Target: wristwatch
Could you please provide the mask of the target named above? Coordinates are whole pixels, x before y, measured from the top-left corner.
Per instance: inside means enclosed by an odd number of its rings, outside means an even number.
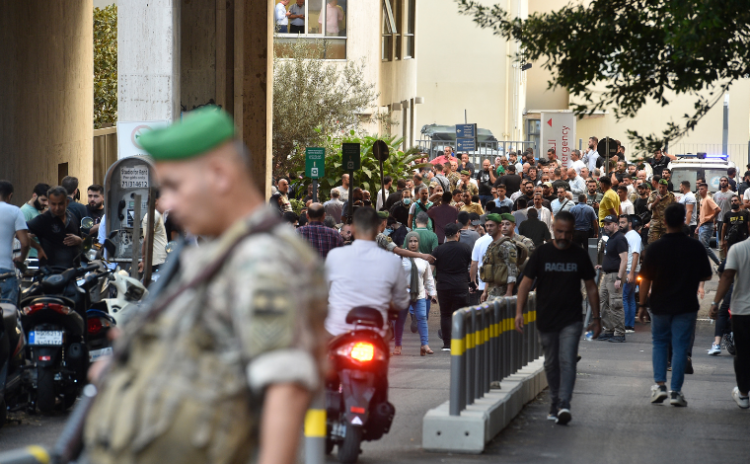
[[[717,306],[720,304],[716,302],[712,302],[711,306],[714,307],[712,306]]]

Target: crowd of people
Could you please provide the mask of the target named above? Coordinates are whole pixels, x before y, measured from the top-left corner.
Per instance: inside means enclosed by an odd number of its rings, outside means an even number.
[[[548,363],[548,378],[557,384],[551,418],[557,420],[560,409],[567,409],[560,423],[570,420],[569,402],[572,389],[570,370],[565,353],[578,354],[568,345],[581,334],[566,322],[581,321],[582,303],[580,280],[584,281],[595,316],[588,338],[613,343],[625,343],[627,334],[634,334],[639,305],[637,294],[649,301],[650,311],[640,315],[644,322],[656,321],[654,336],[655,397],[662,400],[667,365],[692,373],[691,360],[698,300],[704,296],[704,285],[732,247],[750,236],[750,170],[739,185],[734,180],[737,171],[730,167],[717,192],[710,192],[705,178],[692,185],[684,180],[679,186],[681,197],[676,200],[669,163],[677,157],[658,149],[648,161],[650,172],[625,160],[623,146],[609,161],[597,152],[597,138],[591,137],[586,153],[573,150],[566,170],[552,148],[543,160],[536,160],[532,148],[473,165],[468,154],[455,154],[450,147],[433,163],[424,163],[399,178],[385,177],[385,199],[379,190],[374,204],[369,192],[356,187],[349,199],[349,178],[330,191],[326,202],[312,203],[312,190],[308,190],[302,215],[296,216],[289,207],[289,180],[280,178],[271,203],[325,259],[333,248],[356,243],[348,208],[351,201],[354,218],[360,209],[373,209],[380,223],[373,241],[384,250],[400,256],[409,303],[395,323],[395,355],[400,355],[405,324],[411,316],[411,331],[420,335],[420,355],[431,354],[427,322],[431,304],[439,303],[441,350],[450,351],[451,316],[456,309],[496,298],[515,295],[534,288],[562,295],[568,270],[579,283],[570,285],[576,295],[562,303],[568,310],[561,309],[560,298],[540,299],[540,329]],[[681,294],[658,298],[665,290],[657,263],[647,255],[654,244],[670,253],[683,244],[674,237],[696,237],[685,250],[694,250],[699,243],[701,254],[685,252],[686,272]],[[733,285],[727,286],[728,294],[717,311],[716,340],[709,353],[721,353],[721,339],[731,332],[728,313]],[[600,272],[600,282],[594,283],[594,267],[585,251],[590,238],[603,238],[602,257],[596,267]],[[747,385],[739,380],[749,365],[747,352],[738,350],[738,403],[747,402]],[[680,319],[674,314],[687,314],[690,343],[678,344],[668,339],[679,335]],[[687,404],[681,391],[683,377],[673,375],[671,404],[679,406]],[[717,266],[705,272],[702,259],[711,258]],[[711,238],[717,235],[721,258],[712,250]],[[720,267],[726,276],[740,265],[732,260],[730,268]],[[670,263],[670,274],[680,277],[682,271]],[[558,269],[555,279],[543,277]],[[645,293],[641,278],[650,282]],[[669,223],[680,216],[679,227]],[[657,293],[656,304],[648,296]],[[683,293],[694,285],[695,291]]]

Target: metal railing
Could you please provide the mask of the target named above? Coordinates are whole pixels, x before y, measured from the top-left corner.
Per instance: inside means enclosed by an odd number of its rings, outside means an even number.
[[[469,154],[470,162],[476,165],[480,165],[484,159],[488,159],[494,164],[496,156],[507,156],[511,151],[522,152],[529,147],[534,149],[535,156],[538,157],[538,153],[536,143],[532,141],[494,141],[490,142],[477,142],[477,151],[459,152]],[[444,154],[444,148],[451,145],[458,154],[456,140],[436,140],[428,139],[426,140],[417,140],[417,146],[423,153],[427,153],[430,160]]]
[[[523,309],[524,325],[523,335],[515,330],[516,304],[516,297],[501,298],[476,306],[460,309],[453,313],[452,324],[450,397],[449,408],[451,416],[457,416],[477,399],[481,398],[493,388],[499,388],[500,382],[542,355],[542,351],[536,328],[536,292],[531,292]]]

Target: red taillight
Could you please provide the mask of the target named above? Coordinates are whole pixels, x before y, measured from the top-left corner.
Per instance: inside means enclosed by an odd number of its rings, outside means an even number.
[[[43,309],[50,309],[54,311],[64,315],[68,315],[71,310],[67,307],[63,305],[55,303],[37,303],[23,308],[24,315],[30,315],[34,313]]]
[[[352,348],[349,354],[351,358],[361,362],[366,362],[371,361],[374,357],[374,347],[371,343],[357,342]]]
[[[43,356],[39,356],[38,359],[40,361],[49,361],[51,360],[51,356],[47,355],[41,355]]]
[[[99,333],[102,329],[103,326],[101,320],[98,318],[89,318],[87,323],[88,329],[88,333],[91,334],[95,334]]]
[[[349,410],[353,413],[360,414],[365,414],[365,408],[360,407],[356,407],[352,406]]]

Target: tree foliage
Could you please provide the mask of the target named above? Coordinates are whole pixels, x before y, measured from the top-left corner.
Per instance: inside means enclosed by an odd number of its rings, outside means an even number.
[[[319,59],[324,42],[312,42],[301,38],[289,47],[289,58],[274,58],[273,140],[274,175],[285,174],[303,167],[305,147],[322,146],[327,137],[347,134],[348,130],[358,127],[359,121],[358,113],[373,106],[377,97],[374,84],[367,82],[364,75],[365,64],[348,61],[344,64]]]
[[[688,95],[694,99],[694,111],[681,116],[682,122],[669,121],[660,135],[650,134],[643,136],[634,131],[627,131],[637,150],[647,151],[670,141],[675,141],[692,130],[703,116],[719,101],[734,81],[747,76],[750,50],[750,9],[746,0],[594,0],[587,5],[570,4],[557,11],[531,14],[526,21],[513,17],[499,5],[486,7],[473,0],[457,0],[461,14],[470,15],[480,27],[492,29],[494,33],[521,43],[524,54],[517,59],[533,61],[546,60],[542,66],[553,74],[549,88],[563,87],[580,102],[572,105],[576,114],[590,114],[594,111],[613,108],[617,118],[634,117],[650,98],[663,106],[669,106],[672,92],[675,96]],[[605,83],[604,92],[594,91],[597,83]]]
[[[111,5],[102,9],[94,7],[94,128],[100,128],[106,125],[114,124],[117,120],[117,5]]]
[[[357,136],[355,131],[351,130],[347,136],[339,137],[327,137],[322,146],[326,147],[325,168],[325,177],[318,180],[321,200],[328,200],[331,189],[341,185],[342,176],[348,172],[342,162],[342,143],[360,143],[361,169],[353,172],[353,180],[354,187],[359,187],[372,193],[373,202],[381,186],[381,179],[379,163],[373,156],[373,146],[378,139],[382,140],[388,145],[390,154],[389,159],[384,162],[384,176],[389,175],[394,179],[403,178],[411,175],[412,170],[424,165],[411,165],[423,156],[415,148],[405,152],[397,148],[404,142],[402,138],[395,136]],[[307,192],[307,186],[313,183],[311,179],[303,178],[293,182],[301,187],[296,190],[299,192]],[[304,176],[304,169],[297,172],[298,176]],[[395,183],[390,190],[395,191]]]

